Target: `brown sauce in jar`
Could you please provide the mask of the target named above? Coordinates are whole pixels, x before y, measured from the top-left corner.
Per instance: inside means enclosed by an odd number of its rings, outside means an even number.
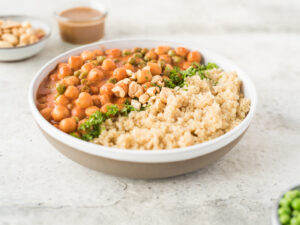
[[[77,7],[69,9],[62,11],[59,15],[58,22],[61,36],[64,41],[69,42],[75,44],[84,44],[93,42],[98,40],[102,38],[104,34],[105,15],[99,11],[95,9],[87,7]]]

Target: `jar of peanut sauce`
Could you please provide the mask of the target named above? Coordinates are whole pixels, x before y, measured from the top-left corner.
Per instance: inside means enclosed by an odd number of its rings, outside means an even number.
[[[65,41],[74,44],[85,44],[97,41],[104,36],[104,28],[105,20],[107,15],[107,11],[105,7],[101,2],[97,1],[91,1],[89,5],[85,2],[80,2],[75,1],[70,4],[71,6],[64,9],[55,13],[57,20],[61,37]],[[92,3],[95,2],[95,4]]]

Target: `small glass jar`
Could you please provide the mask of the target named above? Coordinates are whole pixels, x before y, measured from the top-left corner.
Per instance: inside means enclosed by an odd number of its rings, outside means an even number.
[[[61,37],[64,41],[75,44],[85,44],[97,41],[104,36],[104,27],[105,21],[107,14],[107,10],[106,6],[103,1],[95,0],[89,1],[73,1],[66,5],[60,6],[60,10],[56,10],[55,14],[58,24]]]

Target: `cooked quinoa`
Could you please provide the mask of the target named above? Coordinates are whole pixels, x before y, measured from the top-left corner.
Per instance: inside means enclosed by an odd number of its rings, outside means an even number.
[[[239,124],[246,116],[250,108],[250,100],[244,97],[241,91],[242,83],[235,72],[225,72],[220,69],[214,69],[206,72],[206,76],[210,79],[201,79],[199,75],[186,78],[186,83],[185,87],[172,89],[163,87],[160,93],[150,99],[150,106],[144,111],[134,111],[129,113],[128,117],[119,117],[106,120],[103,124],[103,130],[98,138],[95,138],[92,142],[101,145],[129,149],[143,149],[147,150],[160,149],[169,149],[189,146],[207,141],[213,139],[222,135],[229,131]]]

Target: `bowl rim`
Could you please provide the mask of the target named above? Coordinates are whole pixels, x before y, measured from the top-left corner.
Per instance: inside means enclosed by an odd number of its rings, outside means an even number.
[[[208,53],[209,55],[232,65],[236,68],[235,71],[239,71],[238,76],[243,77],[243,81],[251,91],[253,96],[251,100],[251,107],[245,119],[238,125],[228,132],[214,139],[198,144],[186,147],[180,148],[161,150],[132,150],[103,146],[81,140],[63,132],[56,128],[42,117],[35,104],[35,93],[34,88],[37,80],[44,70],[46,69],[53,63],[64,57],[73,53],[76,54],[86,49],[107,44],[111,44],[123,42],[156,42],[165,43],[174,46],[184,46],[193,49],[200,49],[199,47],[169,40],[162,40],[147,38],[134,38],[132,39],[118,39],[106,41],[102,41],[75,48],[65,52],[53,58],[49,61],[37,72],[32,81],[29,88],[28,97],[30,109],[36,122],[48,135],[62,143],[77,150],[93,155],[122,161],[145,163],[159,163],[181,161],[190,159],[210,153],[230,143],[241,135],[248,127],[255,113],[257,105],[257,95],[255,87],[253,83],[246,74],[246,73],[228,59],[224,57],[203,48],[198,51]]]
[[[7,14],[5,15],[1,15],[0,18],[1,19],[17,17],[23,17],[40,21],[41,22],[48,27],[49,30],[43,38],[36,42],[32,44],[21,46],[6,48],[1,48],[0,46],[0,51],[5,50],[5,51],[21,49],[23,48],[24,49],[36,45],[40,44],[40,43],[45,41],[50,38],[51,34],[52,34],[52,30],[50,24],[47,20],[39,18],[39,17],[24,15],[11,14]]]
[[[287,188],[282,192],[281,193],[273,205],[272,210],[272,216],[271,214],[272,220],[272,224],[275,225],[282,225],[279,220],[278,211],[281,198],[282,199],[286,192],[297,189],[300,190],[300,184],[294,184],[296,185],[291,186],[293,187]]]

